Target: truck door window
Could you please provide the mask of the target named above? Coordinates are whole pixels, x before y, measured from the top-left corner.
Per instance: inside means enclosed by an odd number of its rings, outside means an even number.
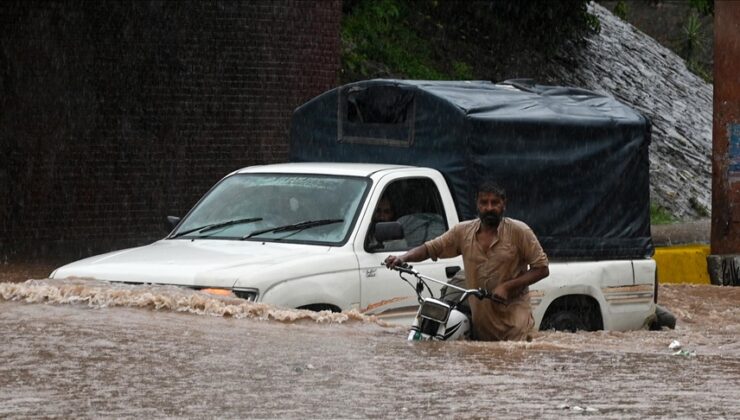
[[[391,252],[408,250],[440,235],[447,230],[446,217],[439,192],[433,181],[427,178],[409,178],[396,181],[388,185],[377,202],[374,211],[371,225],[366,238],[365,247],[368,252]],[[376,222],[398,221],[404,230],[404,238],[400,240],[387,241],[383,243],[376,241],[374,234],[374,227]]]

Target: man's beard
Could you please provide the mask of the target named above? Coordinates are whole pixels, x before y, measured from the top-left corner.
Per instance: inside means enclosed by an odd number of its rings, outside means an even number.
[[[485,212],[486,213],[479,212],[479,217],[483,224],[489,227],[497,228],[500,223],[502,216],[497,213],[493,211]]]

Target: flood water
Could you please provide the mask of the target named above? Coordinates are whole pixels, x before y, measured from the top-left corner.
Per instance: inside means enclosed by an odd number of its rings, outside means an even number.
[[[678,318],[677,329],[658,331],[571,333],[538,332],[530,343],[491,343],[475,342],[407,343],[405,327],[389,326],[356,313],[332,314],[288,310],[172,287],[114,285],[91,281],[31,280],[24,283],[0,283],[0,418],[51,417],[142,417],[296,418],[441,417],[518,418],[592,416],[602,418],[737,418],[740,408],[740,288],[705,286],[661,286],[660,299]],[[667,346],[677,339],[685,352],[679,356]]]

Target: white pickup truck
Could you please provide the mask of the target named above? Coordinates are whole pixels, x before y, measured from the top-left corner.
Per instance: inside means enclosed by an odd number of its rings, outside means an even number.
[[[417,303],[413,289],[398,277],[398,273],[381,267],[381,262],[391,253],[396,254],[437,236],[459,221],[453,198],[444,177],[435,169],[397,165],[352,163],[287,163],[244,168],[227,175],[207,193],[166,238],[145,246],[95,256],[60,267],[50,275],[55,279],[76,277],[118,282],[169,284],[201,289],[223,289],[248,300],[295,308],[338,311],[357,310],[394,322],[406,323],[416,311]],[[630,330],[644,328],[655,313],[656,267],[652,258],[562,262],[551,261],[549,277],[534,285],[530,294],[538,328]],[[404,239],[378,243],[373,236],[374,212],[382,197],[392,203],[393,217],[404,229]],[[434,262],[430,260],[414,265],[423,274],[440,279],[449,279],[463,267],[460,257]]]

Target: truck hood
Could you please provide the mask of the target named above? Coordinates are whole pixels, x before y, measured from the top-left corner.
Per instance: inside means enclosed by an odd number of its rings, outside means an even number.
[[[232,288],[238,281],[240,286],[265,288],[275,281],[302,275],[302,271],[316,271],[309,268],[326,263],[335,248],[325,246],[266,242],[222,240],[179,240],[162,240],[149,245],[117,251],[88,258],[60,267],[52,273],[51,277],[57,279],[73,277],[122,282],[167,284],[196,287]],[[337,270],[348,270],[353,268],[351,259],[335,257],[330,265]],[[284,271],[286,260],[294,270]]]

